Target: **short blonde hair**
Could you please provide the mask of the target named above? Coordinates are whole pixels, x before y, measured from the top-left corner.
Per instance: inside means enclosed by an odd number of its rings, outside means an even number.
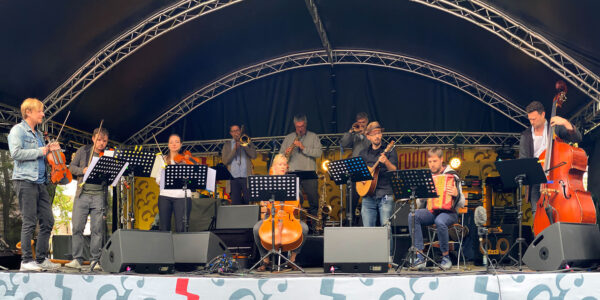
[[[269,170],[269,175],[272,175],[274,173],[273,168],[275,165],[277,161],[282,160],[286,162],[287,164],[287,159],[285,155],[281,154],[277,154],[273,159],[272,163],[271,164],[271,168]]]
[[[27,119],[27,110],[33,111],[35,108],[35,110],[39,110],[43,109],[43,103],[39,100],[35,98],[26,98],[21,105],[21,112],[23,119]]]

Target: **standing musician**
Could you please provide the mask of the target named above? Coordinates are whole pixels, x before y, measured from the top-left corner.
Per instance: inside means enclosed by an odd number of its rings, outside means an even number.
[[[547,121],[545,117],[545,109],[542,103],[533,100],[526,108],[526,110],[531,126],[522,132],[521,135],[519,150],[519,158],[538,158],[546,148],[548,141],[551,141],[552,137],[548,137],[549,130]],[[558,116],[554,116],[550,121],[550,126],[555,126],[555,132],[557,136],[566,142],[581,142],[582,136],[575,126],[571,124],[568,120]],[[540,197],[540,185],[537,184],[530,187],[527,193],[532,209],[532,216],[535,216],[537,202]]]
[[[289,171],[316,171],[316,158],[322,156],[322,146],[318,137],[314,132],[307,131],[307,117],[303,114],[299,114],[294,117],[295,132],[288,134],[285,138],[283,142],[279,153],[288,157]],[[318,192],[318,183],[317,179],[305,179],[300,181],[301,189],[307,196],[310,207],[308,213],[314,216],[317,214],[319,205]]]
[[[281,154],[277,154],[274,158],[270,174],[273,175],[286,175],[288,168],[287,160],[285,156]],[[259,235],[259,229],[263,223],[263,219],[257,222],[253,228],[254,240],[260,253],[260,257],[264,257],[269,249],[265,249],[262,244]],[[302,229],[302,242],[299,247],[291,251],[290,260],[291,262],[295,262],[296,256],[301,250],[306,240],[306,237],[308,233],[308,226],[302,220],[300,222]],[[261,271],[265,271],[270,261],[268,256],[263,260],[263,264],[256,270]],[[265,201],[260,205],[267,205],[270,203]],[[293,265],[290,266],[295,269]]]
[[[48,152],[61,149],[57,142],[44,146],[42,131],[36,129],[37,125],[41,124],[44,117],[43,103],[36,98],[26,98],[21,105],[21,112],[23,121],[13,126],[8,136],[8,143],[11,157],[14,161],[14,165],[12,177],[13,184],[19,203],[22,221],[21,238],[22,261],[20,271],[38,271],[58,268],[60,265],[52,263],[48,258],[49,239],[54,223],[54,217],[52,213],[52,203],[47,188],[48,177],[46,171],[45,157]],[[33,260],[31,243],[38,221],[40,228],[36,246],[36,261]]]
[[[191,209],[191,190],[173,189],[162,189],[160,192],[158,201],[159,217],[159,231],[171,231],[171,218],[174,213],[175,228],[176,232],[182,232],[186,231],[184,220],[184,212],[186,215],[187,220],[189,220]],[[177,134],[170,134],[168,141],[169,154],[162,157],[167,165],[182,164],[186,164],[184,155],[180,154],[182,144],[180,136]],[[161,176],[157,176],[156,182],[160,185]],[[186,205],[186,192],[188,196]],[[162,170],[164,175],[165,169]]]
[[[424,247],[421,225],[430,225],[435,224],[441,252],[443,256],[440,265],[445,271],[452,267],[452,263],[449,257],[449,241],[448,226],[457,222],[458,218],[457,209],[464,207],[465,201],[458,173],[449,166],[444,166],[443,161],[443,153],[442,149],[438,147],[434,147],[427,152],[427,160],[429,168],[433,176],[446,174],[452,176],[453,180],[447,182],[443,191],[438,188],[437,192],[440,198],[436,199],[426,199],[426,201],[417,200],[417,207],[422,207],[427,204],[427,208],[420,208],[415,211],[414,224],[414,239],[415,247],[419,252],[413,266],[417,269],[424,269],[426,266],[426,261],[422,254]],[[408,215],[409,232],[412,234],[413,218],[413,214]],[[438,206],[433,203],[439,199],[442,199]]]
[[[364,112],[360,112],[356,114],[356,121],[349,130],[349,131],[344,134],[340,142],[341,146],[345,148],[352,148],[352,157],[358,157],[361,151],[369,147],[371,143],[368,139],[365,134],[365,130],[368,123],[369,123],[368,114]],[[358,215],[359,210],[357,205],[360,197],[356,191],[356,189],[353,189],[352,202],[351,209],[356,210]],[[359,217],[351,219],[353,220],[353,225],[358,225]]]
[[[383,129],[377,121],[368,124],[365,132],[368,139],[371,143],[371,146],[361,151],[360,155],[368,166],[372,167],[379,160],[379,175],[374,195],[367,195],[362,197],[362,206],[361,211],[363,226],[368,227],[372,227],[376,226],[377,217],[379,213],[380,226],[383,226],[390,217],[393,211],[394,207],[393,191],[391,185],[389,177],[384,174],[388,171],[395,171],[397,168],[397,155],[393,151],[387,154],[383,152],[387,145],[382,139]]]
[[[242,132],[239,125],[230,125],[230,135],[232,136],[232,140],[226,141],[223,146],[222,155],[223,162],[227,167],[232,175],[233,179],[229,181],[230,185],[231,204],[235,205],[242,204],[249,204],[249,194],[247,186],[247,176],[252,175],[252,164],[251,159],[255,159],[257,155],[256,149],[250,141],[247,145],[242,145],[240,141]]]
[[[97,263],[100,257],[103,240],[104,194],[108,190],[108,186],[103,189],[102,185],[96,184],[85,183],[81,186],[79,186],[83,180],[84,174],[87,172],[91,154],[94,157],[99,157],[101,152],[103,152],[108,142],[108,131],[104,128],[97,128],[93,131],[92,138],[93,144],[80,147],[76,152],[74,157],[69,167],[72,174],[77,177],[78,185],[74,201],[72,216],[73,227],[72,248],[73,260],[64,266],[71,268],[81,269],[84,258],[84,240],[83,233],[89,215],[91,219],[90,225],[91,235],[90,245],[91,261],[94,266],[94,270],[101,270],[101,266]],[[94,260],[97,264],[93,264]]]

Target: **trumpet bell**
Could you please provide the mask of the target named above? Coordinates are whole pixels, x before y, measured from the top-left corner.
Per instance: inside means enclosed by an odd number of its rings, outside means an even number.
[[[243,146],[248,146],[251,140],[250,139],[248,135],[242,135],[240,138],[240,145]]]

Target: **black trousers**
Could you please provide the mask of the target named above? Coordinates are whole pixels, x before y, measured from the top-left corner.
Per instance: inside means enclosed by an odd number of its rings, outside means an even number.
[[[245,177],[233,178],[235,179],[230,180],[230,188],[231,204],[234,205],[249,204],[249,194],[247,184],[247,178]]]
[[[175,222],[176,232],[184,232],[185,230],[183,219],[185,208],[185,198],[175,198],[163,196],[159,196],[158,202],[159,214],[159,229],[162,231],[171,231],[171,219],[173,212],[175,217]],[[187,198],[187,210],[186,214],[188,223],[189,225],[189,220],[191,209],[191,198]]]
[[[318,179],[306,179],[300,181],[300,184],[302,192],[306,193],[309,204],[309,208],[308,211],[311,215],[316,216],[318,209],[319,204],[318,185]],[[302,200],[303,203],[303,197]]]

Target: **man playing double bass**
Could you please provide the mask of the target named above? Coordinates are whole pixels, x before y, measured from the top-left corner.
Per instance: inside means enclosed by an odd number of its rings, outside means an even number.
[[[526,110],[531,126],[521,133],[519,152],[519,158],[538,158],[547,147],[548,143],[553,138],[548,136],[549,132],[548,126],[554,126],[556,135],[566,142],[572,142],[574,143],[581,142],[582,136],[575,126],[571,124],[568,120],[558,116],[551,117],[549,124],[545,117],[545,109],[542,103],[533,100],[526,108]],[[532,217],[535,216],[537,202],[540,197],[540,185],[538,184],[530,187],[527,195],[532,208]]]

